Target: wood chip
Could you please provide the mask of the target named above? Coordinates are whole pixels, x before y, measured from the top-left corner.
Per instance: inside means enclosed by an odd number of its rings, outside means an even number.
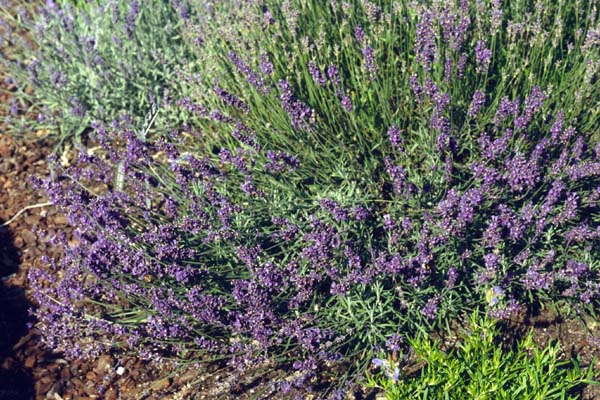
[[[27,357],[24,364],[25,368],[30,369],[35,365],[36,361],[35,355],[31,355]]]

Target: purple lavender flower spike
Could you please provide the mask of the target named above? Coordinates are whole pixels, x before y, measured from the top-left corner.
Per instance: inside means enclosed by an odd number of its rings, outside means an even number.
[[[320,201],[321,207],[325,210],[331,213],[337,221],[346,221],[349,217],[348,212],[336,202],[330,199],[324,199]]]
[[[399,128],[395,125],[391,125],[393,126],[390,126],[387,132],[388,137],[391,144],[397,149],[401,151],[404,151],[403,146],[403,140],[401,136],[401,132]]]
[[[136,20],[139,14],[139,2],[135,0],[130,3],[130,9],[128,14],[126,18],[125,33],[129,39],[133,39],[135,34],[136,26]]]
[[[327,76],[330,82],[335,86],[339,86],[340,84],[339,72],[337,66],[332,64],[327,69]]]
[[[295,170],[300,166],[300,162],[297,157],[291,155],[285,152],[268,150],[266,156],[269,162],[265,164],[265,168],[270,171],[275,172],[280,172],[286,170]]]
[[[503,14],[502,5],[502,0],[491,0],[490,14],[491,30],[492,35],[496,35],[500,28],[502,24],[502,18]]]
[[[236,67],[245,77],[248,83],[255,87],[263,93],[267,95],[270,91],[270,88],[265,81],[258,73],[254,71],[245,63],[238,57],[236,53],[233,51],[229,53],[229,57]]]
[[[458,280],[458,272],[454,267],[450,267],[448,271],[447,276],[446,287],[450,289],[454,288]]]
[[[520,130],[525,130],[531,122],[536,112],[542,107],[543,103],[548,97],[545,93],[543,93],[540,87],[534,86],[531,91],[524,103],[524,108],[523,112],[515,121],[515,127]]]
[[[219,86],[215,84],[214,89],[215,93],[227,104],[239,109],[245,113],[249,113],[249,108],[247,104],[236,96],[228,92]]]
[[[340,103],[344,109],[347,113],[351,113],[353,109],[353,105],[350,96],[349,96],[345,94],[342,98],[341,97]]]
[[[420,312],[426,317],[431,320],[435,319],[437,315],[438,310],[438,306],[441,298],[439,295],[436,295],[430,298],[429,298],[427,302]]]
[[[386,171],[392,179],[394,192],[397,195],[410,194],[409,186],[407,180],[407,175],[406,171],[402,167],[394,165],[390,157],[386,157],[384,161],[385,161]]]
[[[400,345],[404,342],[404,339],[399,334],[395,333],[394,332],[386,341],[386,348],[390,351],[397,351],[400,349]]]
[[[555,118],[555,120],[550,130],[551,135],[551,139],[554,144],[556,144],[561,134],[563,129],[564,119],[564,114],[563,110],[560,110],[557,114]]]
[[[496,126],[499,126],[507,117],[511,115],[515,118],[518,114],[519,110],[519,99],[511,102],[507,97],[503,97],[501,100],[495,115],[494,122]]]
[[[453,72],[453,65],[452,60],[451,58],[447,56],[444,65],[444,81],[449,84],[452,80]]]
[[[505,162],[506,173],[504,177],[513,191],[517,192],[521,192],[534,186],[538,182],[540,178],[538,169],[537,160],[527,159],[522,154],[518,154],[508,159]]]
[[[478,40],[475,48],[475,52],[477,67],[477,71],[480,73],[487,73],[491,60],[491,55],[492,57],[491,50],[487,49],[486,44],[484,40]]]
[[[459,61],[457,67],[457,76],[462,79],[464,77],[464,73],[467,60],[467,55],[466,53],[462,53],[459,59]]]
[[[437,52],[436,37],[433,26],[435,17],[431,11],[424,11],[419,22],[416,26],[416,40],[415,47],[416,59],[423,67],[427,71],[431,70],[431,65],[437,58]]]
[[[302,102],[294,98],[289,82],[285,80],[281,80],[279,83],[279,87],[281,91],[280,99],[282,106],[287,113],[291,120],[292,126],[296,129],[300,128],[306,130],[310,129],[311,123],[310,121],[313,114],[313,110]]]
[[[357,25],[354,30],[354,33],[355,37],[359,44],[363,44],[365,41],[365,35],[362,26],[358,25]]]
[[[374,51],[372,47],[367,45],[361,50],[364,58],[365,64],[365,68],[367,72],[369,80],[375,80],[377,76],[377,72],[378,70],[375,59]]]
[[[309,71],[312,77],[314,82],[320,86],[325,86],[327,83],[327,78],[321,72],[316,63],[312,61],[310,61],[308,65]]]
[[[262,73],[266,75],[272,75],[274,71],[274,67],[272,63],[267,58],[266,54],[262,53],[260,56],[260,68]]]
[[[483,92],[479,90],[478,90],[474,92],[471,104],[470,103],[469,109],[467,115],[472,118],[476,117],[478,114],[480,110],[485,103],[485,96]]]

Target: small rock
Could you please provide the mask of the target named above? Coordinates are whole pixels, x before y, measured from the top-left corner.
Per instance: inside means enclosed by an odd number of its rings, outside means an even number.
[[[93,381],[95,382],[97,377],[96,373],[95,373],[91,371],[86,374],[86,379],[89,381]]]
[[[46,370],[51,372],[54,373],[58,370],[59,366],[58,365],[53,363],[53,364],[48,365],[46,368]]]
[[[83,381],[81,379],[77,378],[74,378],[70,381],[72,385],[78,388],[82,386],[83,386]]]
[[[141,398],[141,396],[142,388],[132,387],[128,387],[130,388],[124,388],[121,393],[123,398],[128,399],[132,399]]]
[[[35,215],[28,215],[28,216],[24,218],[25,223],[30,226],[35,226],[39,224],[40,220],[40,217],[41,216],[33,214]]]
[[[72,376],[71,372],[69,368],[62,368],[60,374],[61,378],[67,381],[72,377]]]
[[[30,369],[35,365],[36,359],[34,355],[31,355],[27,357],[24,363],[25,368]]]
[[[26,230],[21,231],[20,235],[23,239],[27,245],[34,245],[36,242],[37,238],[35,234],[29,230],[25,229]]]
[[[20,236],[16,236],[13,242],[14,246],[19,249],[21,249],[25,244],[25,243],[24,239]]]
[[[114,359],[109,355],[101,355],[98,359],[98,360],[94,369],[94,371],[98,374],[103,374],[111,369],[114,363]]]
[[[7,144],[3,143],[0,143],[0,157],[4,158],[8,158],[11,155],[12,151],[11,146]]]
[[[62,399],[61,395],[63,390],[62,382],[58,381],[60,382],[56,382],[46,394],[46,399],[51,400]]]
[[[176,382],[178,385],[182,385],[191,381],[196,378],[198,378],[199,373],[198,370],[194,369],[190,369],[190,370],[176,378]]]
[[[170,380],[169,378],[166,378],[158,380],[152,382],[150,386],[152,390],[157,391],[165,389],[169,387],[170,385]]]
[[[57,225],[66,225],[68,224],[68,220],[66,216],[61,214],[54,216],[54,223]]]
[[[98,395],[97,386],[96,382],[87,382],[83,389],[86,394],[94,397]]]
[[[119,366],[116,370],[116,374],[120,376],[122,376],[125,372],[125,368],[124,368],[121,366]]]
[[[38,138],[42,138],[48,136],[48,134],[51,132],[47,129],[44,129],[40,130],[36,130],[35,132],[35,136]]]
[[[53,384],[53,378],[52,380],[49,376],[45,376],[36,382],[36,392],[39,393],[45,393],[49,391],[52,388]]]
[[[105,399],[108,400],[117,400],[117,394],[114,388],[110,388],[106,391],[105,395]]]

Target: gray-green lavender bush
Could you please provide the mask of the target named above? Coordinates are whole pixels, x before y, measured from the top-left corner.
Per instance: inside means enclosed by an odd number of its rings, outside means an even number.
[[[324,383],[331,398],[344,398],[344,386],[358,381],[378,351],[399,349],[403,338],[439,327],[461,313],[483,305],[493,318],[506,319],[548,300],[577,312],[592,311],[599,298],[598,253],[600,182],[599,108],[599,18],[592,3],[575,1],[457,2],[269,0],[202,3],[202,14],[192,2],[184,36],[197,39],[197,70],[181,72],[195,78],[196,87],[165,105],[165,112],[186,122],[160,139],[144,139],[149,128],[126,120],[94,126],[102,152],[81,152],[80,165],[57,171],[57,178],[43,183],[53,201],[67,212],[80,241],[55,268],[65,270],[61,279],[37,270],[31,276],[41,308],[37,314],[48,344],[73,356],[93,356],[108,350],[133,352],[152,360],[184,363],[224,359],[241,371],[285,364],[296,373],[273,381],[270,390],[296,397]],[[327,378],[326,366],[332,374],[340,364],[344,372]]]
[[[185,13],[167,0],[112,0],[84,3],[48,0],[45,5],[25,2],[18,6],[8,2],[0,7],[2,38],[0,43],[2,68],[11,94],[11,103],[3,105],[5,109],[4,118],[9,133],[30,136],[54,136],[61,142],[80,141],[82,134],[89,131],[93,122],[110,123],[125,116],[140,125],[160,111],[164,102],[168,102],[170,93],[185,93],[185,86],[178,76],[179,68],[193,69],[194,58],[191,52],[191,43],[182,36],[181,28],[184,22]],[[161,115],[153,126],[161,126],[177,116]]]

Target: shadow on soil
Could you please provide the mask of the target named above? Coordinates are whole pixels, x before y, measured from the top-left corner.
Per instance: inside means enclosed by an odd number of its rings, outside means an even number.
[[[5,277],[17,272],[20,262],[18,252],[13,243],[13,238],[9,228],[0,226],[0,276],[2,280],[0,284],[0,400],[24,400],[33,399],[34,394],[33,389],[34,385],[31,377],[21,363],[16,359],[13,348],[27,331],[28,309],[30,305],[26,298],[22,288],[7,286],[4,282]],[[0,225],[4,222],[0,219]]]

